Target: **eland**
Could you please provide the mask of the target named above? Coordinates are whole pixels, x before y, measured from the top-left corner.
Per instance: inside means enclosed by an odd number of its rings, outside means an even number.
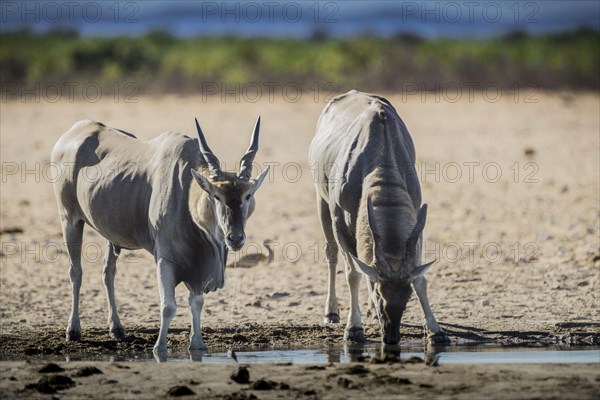
[[[80,341],[79,297],[82,279],[81,252],[83,228],[86,223],[106,239],[106,254],[103,275],[108,305],[109,334],[115,339],[121,340],[126,337],[116,307],[114,284],[117,260],[121,249],[144,249],[153,255],[156,263],[160,301],[160,330],[154,349],[155,355],[167,352],[167,334],[170,323],[176,312],[175,287],[183,281],[189,291],[189,304],[192,316],[189,350],[206,350],[201,333],[201,312],[204,302],[204,294],[223,287],[227,252],[239,250],[245,243],[245,224],[255,208],[254,196],[268,172],[268,167],[255,179],[251,179],[252,165],[258,149],[260,117],[256,123],[247,152],[241,159],[239,173],[222,171],[218,159],[210,149],[196,119],[198,141],[179,133],[167,132],[150,141],[139,140],[132,134],[89,120],[80,121],[60,137],[53,149],[51,160],[59,172],[54,180],[54,187],[63,234],[70,260],[69,274],[72,287],[72,305],[66,333],[66,341]]]
[[[404,123],[390,102],[380,96],[352,91],[333,99],[321,113],[309,152],[309,159],[314,175],[317,194],[317,207],[326,242],[325,250],[329,268],[328,291],[325,309],[325,323],[339,323],[339,313],[335,290],[335,279],[338,250],[342,253],[350,295],[350,309],[344,335],[345,340],[360,342],[365,340],[361,319],[358,296],[361,273],[366,275],[370,301],[374,307],[380,323],[383,343],[393,345],[399,343],[401,319],[414,288],[425,315],[425,325],[430,343],[447,342],[447,337],[433,315],[427,296],[427,283],[424,274],[433,262],[421,264],[422,233],[426,223],[427,205],[421,205],[421,190],[415,167],[415,151],[412,139]]]

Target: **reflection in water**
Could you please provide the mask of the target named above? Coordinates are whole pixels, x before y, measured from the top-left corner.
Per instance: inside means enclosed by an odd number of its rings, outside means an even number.
[[[424,350],[424,360],[426,365],[435,366],[439,365],[440,354],[447,350],[448,346],[447,344],[432,344],[428,343]]]
[[[465,346],[452,345],[448,346],[389,346],[374,342],[363,344],[347,343],[324,348],[306,349],[275,349],[251,351],[247,349],[235,349],[240,364],[267,363],[317,364],[336,363],[363,362],[367,358],[375,358],[385,361],[407,360],[413,357],[422,358],[427,365],[462,364],[533,363],[543,364],[562,363],[585,363],[600,364],[600,346],[550,346],[542,348],[489,346],[491,345]],[[97,354],[91,356],[87,354],[67,354],[61,357],[56,355],[30,358],[47,361],[101,361],[124,362],[175,362],[236,363],[225,350],[213,352],[203,351],[188,351],[181,349],[179,353],[176,349],[168,353],[154,354],[150,351]]]
[[[189,350],[189,354],[190,356],[189,360],[195,362],[202,362],[203,358],[203,356],[208,354],[208,351],[206,350]]]
[[[327,362],[330,363],[340,363],[341,361],[341,354],[340,350],[338,346],[330,346],[325,350]]]
[[[344,351],[347,362],[357,362],[359,357],[362,357],[365,352],[365,345],[362,343],[344,343]]]
[[[380,355],[381,353],[381,358],[384,359],[387,357],[394,357],[399,358],[401,354],[401,350],[400,346],[396,345],[391,345],[383,343],[381,343],[381,348]]]

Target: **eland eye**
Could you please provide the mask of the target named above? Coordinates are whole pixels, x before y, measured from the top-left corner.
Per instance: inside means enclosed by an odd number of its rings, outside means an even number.
[[[214,196],[215,200],[216,200],[220,202],[222,201],[221,197],[220,196],[215,194]]]
[[[248,194],[246,197],[246,199],[247,201],[251,199],[252,198],[252,194]]]

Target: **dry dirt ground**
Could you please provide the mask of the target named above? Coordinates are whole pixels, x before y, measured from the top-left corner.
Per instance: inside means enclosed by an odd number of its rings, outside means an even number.
[[[81,299],[82,343],[66,344],[63,339],[70,306],[69,262],[63,245],[51,182],[50,152],[58,137],[80,119],[90,118],[149,139],[169,129],[195,135],[192,117],[198,117],[212,149],[231,170],[245,150],[256,115],[262,115],[261,146],[256,161],[261,169],[270,164],[273,172],[257,194],[257,209],[247,225],[248,244],[237,257],[267,253],[263,240],[274,241],[274,261],[228,268],[225,289],[207,295],[203,313],[203,336],[211,349],[253,347],[319,347],[342,343],[343,327],[322,325],[326,288],[324,242],[316,213],[314,187],[306,155],[325,96],[314,99],[311,92],[295,103],[265,97],[256,103],[200,97],[139,97],[136,103],[115,102],[111,95],[96,102],[63,100],[53,103],[33,99],[2,101],[0,116],[1,191],[0,196],[0,289],[1,345],[0,392],[12,398],[35,397],[53,382],[24,387],[40,379],[41,356],[89,356],[124,352],[149,352],[157,335],[159,320],[157,285],[152,257],[138,250],[121,254],[116,282],[118,309],[129,338],[120,344],[107,337],[107,308],[102,281],[103,238],[86,228]],[[485,101],[484,95],[465,96],[456,104],[430,95],[388,95],[409,128],[415,142],[424,200],[429,204],[424,260],[438,259],[428,274],[430,300],[436,316],[455,344],[494,342],[505,345],[562,343],[567,344],[600,344],[600,255],[599,166],[600,98],[597,94],[534,93],[533,104],[506,92],[498,102]],[[378,398],[395,395],[482,398],[593,398],[600,390],[600,365],[566,366],[445,366],[433,368],[418,364],[367,364],[368,372],[350,373],[340,364],[314,370],[299,366],[252,365],[249,369],[253,383],[260,378],[275,381],[274,390],[256,392],[251,383],[241,386],[228,379],[236,365],[95,363],[105,374],[74,378],[77,370],[92,363],[61,363],[63,374],[77,381],[74,387],[55,385],[61,398],[135,398],[164,397],[173,385],[186,385],[200,397],[274,397],[359,398],[376,389]],[[185,349],[189,324],[186,289],[183,285],[176,292],[179,307],[169,337],[173,351]],[[420,343],[422,314],[414,295],[403,318],[403,343]],[[349,295],[341,265],[336,282],[342,320],[347,316]],[[361,296],[367,339],[379,341],[377,327],[366,315],[366,294],[363,286]],[[282,381],[293,389],[281,389]]]

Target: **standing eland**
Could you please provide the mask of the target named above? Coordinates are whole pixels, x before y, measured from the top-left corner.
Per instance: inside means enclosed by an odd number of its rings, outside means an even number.
[[[414,287],[425,315],[425,325],[430,343],[448,342],[448,338],[438,324],[429,305],[425,272],[433,262],[421,266],[422,232],[426,222],[427,204],[421,205],[421,189],[415,167],[415,151],[412,139],[405,125],[390,102],[381,97],[355,91],[351,91],[333,99],[320,115],[315,136],[310,146],[309,157],[316,183],[318,212],[326,240],[326,255],[329,266],[329,280],[324,323],[339,323],[339,314],[335,290],[335,278],[338,252],[340,248],[345,264],[346,277],[350,290],[350,310],[344,336],[346,340],[361,342],[365,340],[359,307],[358,295],[361,272],[368,277],[369,297],[374,305],[381,326],[383,343],[396,346],[400,338],[400,322]]]
[[[223,288],[227,251],[238,251],[245,242],[245,225],[255,206],[254,196],[268,172],[268,168],[251,181],[252,164],[258,149],[260,117],[256,123],[248,150],[241,160],[240,171],[236,174],[221,170],[219,161],[209,147],[197,121],[198,141],[179,133],[167,132],[150,141],[139,140],[132,134],[89,120],[79,121],[57,141],[50,159],[59,172],[54,184],[63,234],[70,259],[69,273],[72,287],[72,309],[66,332],[66,341],[80,341],[79,297],[82,278],[81,253],[83,227],[87,223],[107,240],[103,275],[109,309],[109,334],[120,341],[126,337],[117,312],[114,289],[116,262],[121,249],[144,249],[153,255],[157,266],[161,321],[159,335],[154,348],[155,355],[167,352],[167,334],[170,323],[176,312],[175,287],[183,281],[189,290],[189,304],[192,316],[189,350],[206,350],[201,333],[201,312],[204,301],[203,294]]]

